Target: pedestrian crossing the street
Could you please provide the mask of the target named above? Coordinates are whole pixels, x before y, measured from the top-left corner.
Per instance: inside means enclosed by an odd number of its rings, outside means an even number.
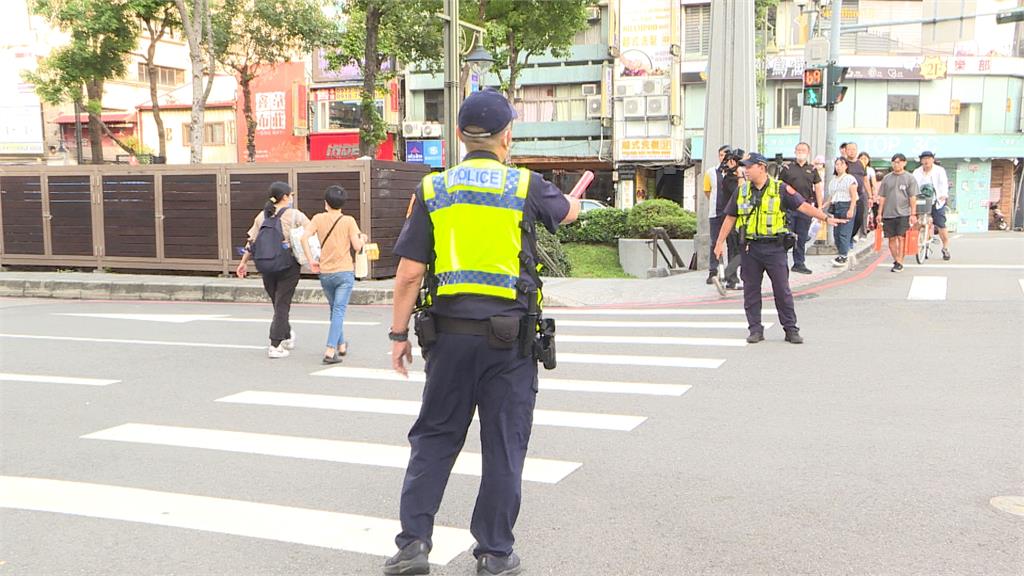
[[[665,403],[681,402],[707,371],[721,369],[746,340],[728,335],[747,326],[740,309],[696,309],[595,310],[555,309],[548,312],[558,321],[559,368],[551,372],[541,370],[531,449],[523,470],[524,485],[537,490],[554,490],[585,468],[615,465],[604,460],[615,435],[633,434],[652,420],[651,412]],[[209,496],[176,489],[172,478],[158,490],[132,486],[130,469],[121,485],[27,476],[0,476],[0,508],[38,511],[241,536],[384,557],[394,553],[394,536],[399,530],[396,507],[378,517],[364,510],[315,509]],[[158,422],[130,418],[79,434],[75,440],[122,454],[158,447],[188,461],[195,454],[224,453],[277,461],[296,460],[393,472],[393,483],[381,488],[396,493],[411,451],[405,443],[356,440],[337,430],[304,435],[282,434],[259,425],[193,425],[185,415],[167,411]],[[246,422],[271,423],[277,418],[301,419],[304,413],[358,413],[387,430],[407,429],[420,410],[419,393],[426,375],[412,370],[407,378],[387,368],[386,343],[381,342],[379,356],[349,354],[344,365],[313,369],[300,369],[295,357],[272,363],[274,370],[301,370],[302,375],[285,380],[281,386],[254,388],[241,383],[233,392],[203,399],[204,412],[224,415],[225,422],[244,414]],[[158,330],[143,338],[106,338],[101,331],[79,336],[71,330],[58,334],[0,334],[10,341],[57,341],[90,348],[117,346],[163,347],[162,354],[229,354],[242,359],[265,346],[206,336],[203,327],[213,323],[243,325],[266,321],[241,315],[92,313],[67,315],[105,323],[164,323],[197,337],[160,339]],[[464,526],[436,527],[430,561],[444,566],[473,546],[466,518]],[[107,386],[122,380],[12,373],[0,373],[0,381]],[[452,475],[472,478],[481,476],[482,454],[467,447],[456,460]],[[564,443],[543,443],[545,436],[571,433],[582,449],[563,459]],[[359,328],[377,326],[386,322],[345,322],[357,341],[365,333]],[[401,383],[386,388],[390,397],[379,397],[365,387],[383,383]],[[326,322],[296,319],[296,325]],[[643,354],[627,353],[642,346]]]

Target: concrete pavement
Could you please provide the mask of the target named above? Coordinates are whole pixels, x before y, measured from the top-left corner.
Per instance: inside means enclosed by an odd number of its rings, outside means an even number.
[[[150,275],[95,272],[54,272],[0,271],[0,297],[25,297],[100,300],[155,300],[223,302],[266,302],[267,298],[259,278],[242,279],[201,276]],[[660,306],[720,299],[713,288],[705,284],[706,274],[703,270],[662,278],[642,279],[545,278],[545,298],[547,306]],[[791,285],[794,290],[834,278],[846,270],[831,267],[832,256],[807,255],[807,265],[814,273],[810,275],[791,274]],[[358,282],[350,300],[352,304],[391,304],[393,296],[393,282],[388,280]],[[295,303],[326,303],[318,281],[314,279],[302,279],[294,297]],[[863,262],[872,259],[871,242],[869,238],[858,243],[852,252]],[[770,284],[765,278],[764,295],[770,294]],[[738,298],[741,293],[729,294],[729,299]]]

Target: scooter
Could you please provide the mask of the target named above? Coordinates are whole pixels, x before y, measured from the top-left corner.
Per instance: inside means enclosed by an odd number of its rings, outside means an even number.
[[[1005,217],[999,209],[997,204],[991,203],[989,210],[989,230],[999,230],[1004,231],[1009,229],[1009,225]]]

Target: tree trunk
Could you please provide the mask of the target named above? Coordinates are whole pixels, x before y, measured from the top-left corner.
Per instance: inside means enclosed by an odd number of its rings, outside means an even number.
[[[154,36],[152,27],[150,30],[150,42],[147,50],[146,63],[149,80],[150,93],[152,105],[152,112],[157,130],[158,134],[158,155],[162,157],[166,158],[166,137],[164,125],[160,113],[158,97],[157,79],[154,68],[155,53],[157,45],[162,35],[162,30],[160,35]]]
[[[519,51],[515,46],[515,33],[510,29],[507,34],[508,48],[508,61],[509,79],[506,95],[510,103],[515,104],[515,98],[516,82],[519,70],[519,66],[518,59]]]
[[[188,10],[185,5],[185,0],[175,0],[182,23],[182,27],[188,41],[192,72],[192,88],[193,98],[190,121],[190,163],[195,164],[202,164],[204,135],[204,113],[206,100],[209,90],[204,90],[203,81],[207,68],[203,51],[203,42],[211,33],[203,30],[209,21],[208,9],[206,0],[192,0],[192,11]],[[209,71],[212,75],[213,62],[211,58]]]
[[[89,105],[87,106],[89,125],[89,136],[91,152],[91,163],[96,164],[104,164],[104,156],[102,144],[103,131],[101,125],[101,116],[94,111],[94,103],[101,104],[103,92],[103,81],[91,80],[86,83],[86,89]]]
[[[253,164],[256,160],[256,151],[255,140],[257,124],[253,114],[253,108],[251,86],[251,82],[254,76],[246,72],[241,72],[239,75],[241,88],[243,93],[243,111],[246,123],[247,151],[247,161]]]
[[[381,19],[381,8],[377,2],[368,2],[366,13],[366,37],[364,53],[364,64],[363,68],[364,76],[361,98],[361,102],[376,102],[376,80],[379,69],[378,52],[378,38]],[[375,157],[378,143],[367,140],[364,135],[375,133],[374,116],[364,109],[361,115],[361,136],[359,146],[361,156]]]

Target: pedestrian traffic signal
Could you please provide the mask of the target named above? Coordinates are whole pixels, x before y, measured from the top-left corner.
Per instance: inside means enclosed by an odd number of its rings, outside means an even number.
[[[825,69],[822,67],[806,67],[803,73],[803,105],[813,107],[821,107],[825,106]]]
[[[842,83],[844,81],[849,68],[843,66],[831,65],[828,67],[827,80],[827,94],[826,105],[830,107],[843,101],[848,88],[847,86],[843,86]]]

